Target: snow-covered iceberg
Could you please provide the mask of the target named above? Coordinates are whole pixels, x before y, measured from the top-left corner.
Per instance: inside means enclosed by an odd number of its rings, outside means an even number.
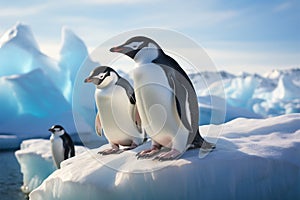
[[[223,72],[222,73],[222,81],[214,80],[214,74],[205,71],[202,76],[208,77],[208,88],[200,88],[199,95],[210,95],[221,96],[225,93],[227,105],[237,108],[243,108],[249,111],[265,117],[272,116],[276,116],[289,113],[300,113],[300,69],[291,69],[287,70],[275,70],[262,76],[255,74],[254,75],[245,73],[237,76]]]
[[[73,135],[79,133],[84,142],[90,142],[83,140],[98,141],[99,145],[104,143],[94,134],[93,127],[83,118],[80,123],[80,127],[76,127],[73,118],[72,102],[71,100],[74,80],[79,67],[84,61],[89,63],[94,66],[99,65],[89,59],[87,49],[82,40],[78,37],[69,29],[63,28],[62,35],[62,46],[60,52],[60,59],[57,61],[49,57],[42,52],[29,26],[18,22],[17,24],[5,32],[0,38],[0,138],[0,149],[17,149],[22,141],[29,138],[49,138],[48,128],[55,124],[60,124],[64,126],[69,133]],[[96,111],[92,110],[93,114]]]
[[[38,139],[32,139],[30,140],[26,140],[21,143],[20,150],[16,151],[15,155],[20,165],[23,176],[23,185],[21,189],[24,193],[28,193],[39,186],[50,174],[56,170],[56,167],[52,159],[50,140]],[[84,152],[85,148],[81,146],[75,146],[75,150],[76,154],[74,155],[78,155]]]
[[[246,119],[242,118],[236,119],[223,125],[213,125],[201,126],[201,132],[210,140],[217,140],[217,149],[200,159],[198,150],[187,151],[179,160],[162,162],[150,160],[136,160],[135,153],[150,146],[149,142],[133,150],[116,155],[101,156],[97,154],[99,150],[108,146],[103,146],[99,149],[93,149],[67,160],[62,163],[62,168],[53,173],[36,189],[30,195],[30,199],[34,200],[45,199],[73,199],[164,199],[282,199],[300,199],[300,161],[299,157],[300,147],[300,114],[292,114],[266,119]]]

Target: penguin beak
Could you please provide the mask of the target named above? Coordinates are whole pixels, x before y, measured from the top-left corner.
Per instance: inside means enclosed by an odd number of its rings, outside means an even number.
[[[119,47],[112,47],[110,50],[110,52],[116,52],[120,53],[125,49],[121,46],[117,46]]]
[[[93,81],[90,77],[87,77],[84,81],[84,83],[89,83]]]
[[[47,130],[53,133],[53,129],[50,128],[50,129]]]
[[[110,52],[115,52],[124,54],[128,56],[133,59],[136,54],[138,50],[133,50],[132,48],[126,47],[126,43],[119,46],[115,47],[112,47],[110,50]]]

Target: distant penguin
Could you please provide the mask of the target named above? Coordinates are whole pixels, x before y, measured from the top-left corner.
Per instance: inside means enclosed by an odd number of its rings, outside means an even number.
[[[134,88],[137,100],[137,105],[142,123],[145,127],[147,134],[152,140],[152,148],[141,152],[137,154],[137,158],[148,158],[157,155],[154,159],[163,160],[170,160],[178,158],[189,148],[200,148],[205,151],[209,151],[215,148],[214,144],[209,143],[202,138],[200,134],[198,124],[199,116],[198,103],[196,93],[192,83],[188,76],[176,61],[165,53],[155,41],[149,38],[141,36],[137,36],[130,39],[121,45],[110,49],[111,52],[116,52],[124,54],[131,58],[136,62],[138,67],[134,71]],[[165,147],[170,148],[170,151],[159,154],[161,147]]]
[[[141,129],[141,122],[137,111],[134,90],[128,81],[120,76],[116,71],[109,67],[105,66],[100,66],[92,70],[89,76],[83,81],[86,83],[92,82],[96,86],[95,95],[95,99],[98,111],[95,121],[95,128],[98,135],[101,136],[103,128],[106,137],[112,147],[98,153],[104,155],[122,152],[124,150],[129,150],[134,148],[143,143],[145,137]],[[126,146],[128,147],[120,151],[119,145]]]
[[[71,157],[75,156],[75,151],[74,144],[71,138],[62,126],[58,125],[54,125],[48,130],[52,133],[50,138],[51,144],[52,157],[55,164],[58,169],[60,168],[60,163],[65,160]]]

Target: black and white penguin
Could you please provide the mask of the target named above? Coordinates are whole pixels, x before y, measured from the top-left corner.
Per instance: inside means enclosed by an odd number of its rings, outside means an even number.
[[[141,152],[137,154],[137,158],[148,158],[157,155],[162,147],[166,147],[172,150],[160,154],[154,159],[163,160],[170,160],[178,158],[189,148],[200,148],[205,151],[209,151],[215,148],[215,145],[208,142],[203,139],[200,134],[198,124],[199,116],[198,103],[195,90],[191,81],[185,72],[173,58],[167,55],[155,41],[149,38],[141,36],[137,36],[130,39],[123,44],[119,46],[111,48],[110,51],[125,54],[134,60],[138,67],[134,71],[134,88],[137,100],[137,105],[143,126],[149,136],[152,140],[152,148]]]
[[[98,111],[95,121],[95,128],[98,135],[101,136],[103,128],[106,137],[111,145],[111,148],[100,152],[100,154],[104,155],[122,152],[124,150],[129,150],[134,148],[143,143],[145,137],[141,129],[141,122],[137,110],[134,90],[128,81],[120,76],[116,71],[109,67],[105,66],[100,66],[92,70],[89,76],[83,81],[87,83],[91,82],[96,86],[95,95],[95,100]],[[127,146],[127,148],[121,150],[118,145]]]
[[[54,125],[48,130],[52,133],[50,138],[51,144],[52,157],[55,164],[58,169],[60,168],[60,163],[65,160],[71,157],[75,156],[75,151],[74,144],[70,136],[69,135],[61,125]]]

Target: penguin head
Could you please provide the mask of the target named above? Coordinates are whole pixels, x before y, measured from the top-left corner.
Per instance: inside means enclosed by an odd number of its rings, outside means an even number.
[[[52,127],[47,130],[49,131],[53,134],[55,135],[59,135],[59,136],[64,134],[65,133],[65,129],[60,125],[53,125]]]
[[[123,44],[119,46],[111,48],[110,51],[112,52],[116,52],[124,54],[135,60],[139,56],[146,56],[140,54],[145,54],[146,50],[147,52],[147,56],[149,56],[153,59],[155,59],[158,55],[159,51],[162,51],[159,45],[153,40],[147,37],[141,36],[135,36],[137,37],[133,37],[128,40]],[[149,50],[151,50],[150,56],[149,54]]]
[[[89,83],[91,82],[96,85],[97,88],[104,88],[112,84],[115,84],[120,77],[116,71],[109,67],[105,66],[99,66],[92,70],[90,74],[84,81],[85,83]]]

